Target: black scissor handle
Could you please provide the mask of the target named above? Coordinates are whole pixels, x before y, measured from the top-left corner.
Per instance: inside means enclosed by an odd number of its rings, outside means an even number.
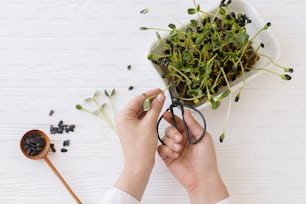
[[[175,115],[173,109],[173,108],[178,107],[181,109],[183,125],[184,125],[184,131],[187,138],[189,144],[196,144],[202,140],[206,133],[206,122],[205,118],[201,112],[197,109],[191,106],[183,104],[179,102],[175,102],[170,105],[169,108],[167,108],[165,112],[166,112],[170,111],[172,115],[172,122],[174,127],[177,128],[177,124],[175,119]],[[184,107],[188,108],[197,113],[201,117],[203,124],[203,131],[197,140],[192,140],[191,136],[189,132],[189,129],[185,120],[184,113]],[[159,128],[158,128],[160,123],[163,118],[163,115],[158,119],[157,124],[157,130],[158,140],[164,145],[165,145],[159,133]]]

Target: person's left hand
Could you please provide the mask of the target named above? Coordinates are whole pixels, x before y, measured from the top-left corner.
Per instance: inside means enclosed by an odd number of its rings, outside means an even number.
[[[161,110],[165,100],[165,96],[160,89],[157,89],[146,92],[146,96],[158,96],[151,100],[151,107],[146,113],[143,109],[143,104],[146,99],[142,94],[134,98],[119,114],[116,121],[118,134],[120,139],[125,161],[124,169],[120,177],[115,185],[116,186],[132,195],[140,200],[155,162],[155,155],[157,147],[157,135],[156,124]]]

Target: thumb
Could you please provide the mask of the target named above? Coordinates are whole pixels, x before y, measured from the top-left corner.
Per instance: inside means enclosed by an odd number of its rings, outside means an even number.
[[[202,126],[195,120],[191,114],[191,111],[190,110],[186,110],[184,116],[185,116],[185,120],[189,129],[191,133],[194,137],[198,137],[202,134],[203,130]]]
[[[157,97],[155,97],[151,103],[151,107],[149,111],[147,113],[145,117],[147,119],[150,121],[155,121],[153,122],[157,121],[159,115],[163,106],[165,99],[165,95],[163,93],[159,93]]]

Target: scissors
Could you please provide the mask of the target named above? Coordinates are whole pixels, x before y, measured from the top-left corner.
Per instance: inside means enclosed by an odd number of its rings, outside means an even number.
[[[204,115],[197,109],[184,103],[179,100],[177,91],[174,85],[174,83],[171,83],[173,84],[169,87],[169,91],[171,99],[171,103],[169,107],[167,108],[165,112],[171,111],[170,112],[172,116],[171,119],[174,127],[177,128],[177,124],[175,119],[174,108],[179,108],[181,113],[181,117],[183,124],[185,134],[187,138],[188,143],[191,144],[196,144],[201,141],[201,139],[205,136],[206,130],[206,121]],[[196,138],[198,139],[193,139],[190,133],[189,129],[185,120],[184,114],[185,108],[189,109],[198,115],[199,115],[202,121],[203,125],[203,131],[199,137]],[[159,133],[159,127],[160,123],[164,117],[163,118],[163,115],[158,119],[157,124],[157,132],[159,141],[164,145],[165,145]]]

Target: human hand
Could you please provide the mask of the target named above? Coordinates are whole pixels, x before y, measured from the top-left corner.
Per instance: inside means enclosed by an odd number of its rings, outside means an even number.
[[[192,204],[208,204],[217,202],[229,196],[218,170],[217,165],[216,153],[211,135],[207,132],[202,140],[197,144],[189,144],[185,134],[182,120],[176,117],[177,129],[175,127],[171,126],[167,128],[163,140],[165,144],[158,147],[158,151],[160,156],[164,161],[171,172],[183,186],[184,186],[188,193]],[[201,135],[203,129],[195,120],[192,116],[190,111],[186,109],[184,116],[188,127],[192,136],[195,137]],[[166,112],[163,117],[171,124],[171,113]]]
[[[121,175],[115,185],[122,190],[132,195],[140,201],[144,191],[144,190],[153,167],[154,166],[157,143],[157,138],[156,123],[165,99],[165,97],[161,90],[157,89],[146,92],[146,96],[158,96],[151,100],[151,107],[146,113],[143,109],[143,104],[146,99],[142,94],[134,98],[118,115],[116,119],[117,126],[117,130],[120,140],[125,161],[124,169]]]

